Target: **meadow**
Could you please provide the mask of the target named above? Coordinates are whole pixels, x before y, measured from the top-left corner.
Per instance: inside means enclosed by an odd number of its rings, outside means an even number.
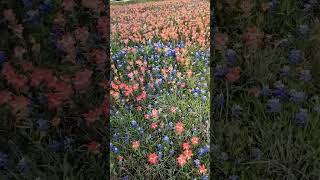
[[[216,20],[217,25],[214,37],[214,66],[211,75],[213,79],[212,96],[213,115],[210,123],[213,123],[211,153],[212,177],[218,179],[286,179],[290,180],[315,179],[320,179],[320,146],[319,142],[320,132],[319,69],[320,28],[319,23],[319,1],[292,1],[286,0],[280,1],[274,0],[270,1],[252,0],[237,1],[233,0],[217,0]]]
[[[182,1],[164,1],[117,5],[111,7],[111,88],[110,92],[112,100],[110,120],[111,126],[111,179],[118,179],[209,179],[209,113],[210,107],[209,102],[210,98],[209,91],[209,57],[210,53],[209,42],[209,3],[205,1],[196,1],[184,0]]]

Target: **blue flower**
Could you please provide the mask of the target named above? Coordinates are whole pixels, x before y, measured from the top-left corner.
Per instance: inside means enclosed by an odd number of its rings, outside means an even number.
[[[119,149],[115,146],[113,146],[112,151],[113,153],[118,154],[119,153]]]
[[[123,177],[122,180],[129,180],[129,176],[127,175]]]
[[[226,67],[221,65],[217,65],[215,68],[214,73],[214,78],[217,79],[223,79],[225,76],[227,72],[228,71]]]
[[[60,150],[61,146],[61,144],[59,142],[55,141],[53,141],[50,145],[49,143],[49,147],[48,145],[49,149],[51,149],[52,151],[56,151],[55,152]]]
[[[225,102],[224,96],[221,92],[221,94],[215,96],[213,100],[213,101],[215,105],[215,106],[219,107],[223,107]]]
[[[164,142],[169,144],[170,142],[170,140],[168,136],[165,136],[163,139]]]
[[[282,107],[282,106],[279,99],[275,98],[268,100],[267,105],[267,111],[271,113],[279,113],[281,111]]]
[[[240,177],[236,175],[232,175],[228,177],[228,180],[238,180],[239,178]]]
[[[289,77],[290,69],[290,67],[288,66],[284,66],[280,71],[280,77],[284,78]]]
[[[6,58],[6,53],[2,51],[0,51],[0,65],[1,65],[6,61],[7,57]]]
[[[236,56],[236,52],[234,50],[230,49],[228,49],[227,51],[226,49],[225,56],[226,59],[228,64],[234,66],[236,63],[237,58]]]
[[[23,2],[23,6],[24,4],[25,8],[29,9],[33,7],[32,6],[33,2],[32,1],[34,0],[22,0]]]
[[[301,35],[299,36],[304,38],[308,36],[310,31],[309,27],[307,26],[309,25],[300,25],[297,30],[298,35]]]
[[[239,119],[241,114],[242,109],[241,106],[240,106],[236,104],[234,105],[233,105],[231,109],[231,113],[232,117],[237,118],[235,119]]]
[[[195,159],[197,160],[194,160],[194,162],[197,168],[198,167],[199,167],[201,163],[199,159]]]
[[[137,126],[138,126],[136,121],[134,120],[132,120],[131,123],[131,127],[133,128],[137,128]]]
[[[290,100],[297,103],[301,103],[304,102],[304,101],[306,97],[305,93],[303,92],[299,92],[295,90],[292,90],[289,92],[290,96]]]
[[[169,152],[169,154],[171,157],[174,153],[174,150],[171,149]]]
[[[202,175],[202,180],[208,180],[209,179],[207,175],[203,176]]]
[[[45,131],[49,129],[49,124],[48,120],[47,120],[40,118],[40,120],[39,118],[37,122],[38,124],[39,130],[41,131]]]
[[[273,95],[279,98],[283,98],[287,97],[286,87],[285,86],[282,82],[279,81],[274,84],[275,88],[273,91]]]
[[[261,89],[261,94],[263,97],[267,97],[271,95],[271,90],[267,87],[263,87],[262,91]]]
[[[299,112],[296,113],[295,118],[295,122],[297,126],[303,127],[305,125],[307,118],[308,114],[307,116],[307,111],[304,109],[300,109]]]
[[[162,159],[163,155],[164,154],[160,151],[157,152],[159,159]]]
[[[23,158],[18,162],[17,167],[18,171],[22,173],[28,172],[31,168],[30,169],[30,165],[29,162],[25,159],[27,158]]]
[[[198,157],[202,157],[203,156],[205,152],[203,148],[199,148],[197,155],[198,153]]]
[[[71,149],[72,144],[74,140],[72,138],[66,137],[63,142],[65,149]]]
[[[157,148],[159,151],[163,149],[163,148],[162,144],[158,144],[157,147]]]
[[[51,9],[52,11],[54,7],[52,1],[50,0],[45,0],[41,2],[39,6],[39,8],[40,12],[45,13],[47,13],[51,11]]]
[[[30,10],[26,12],[26,18],[23,20],[31,24],[36,24],[40,22],[40,20],[39,11],[37,10]]]
[[[289,63],[295,65],[299,64],[301,61],[301,51],[299,50],[294,49],[290,51],[289,54]]]
[[[307,82],[311,81],[312,77],[310,70],[302,70],[300,73],[300,80]]]
[[[202,96],[202,100],[204,103],[207,99],[207,97],[206,96]]]
[[[0,169],[5,168],[8,164],[8,155],[2,152],[0,152]]]

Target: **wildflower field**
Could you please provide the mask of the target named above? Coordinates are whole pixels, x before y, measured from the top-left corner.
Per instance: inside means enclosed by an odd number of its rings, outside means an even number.
[[[305,0],[301,1],[281,0],[264,1],[246,0],[241,1],[231,0],[218,0],[216,14],[216,32],[214,36],[214,67],[211,73],[213,80],[212,96],[213,120],[211,118],[213,138],[210,146],[213,159],[211,163],[213,169],[210,176],[219,179],[288,179],[292,180],[299,179],[320,179],[320,145],[319,141],[320,133],[320,108],[319,89],[320,55],[319,50],[320,46],[319,1],[315,0]]]
[[[110,145],[111,153],[111,179],[195,179],[208,179],[209,169],[209,84],[209,57],[210,53],[209,34],[209,23],[210,17],[208,1],[174,0],[170,1],[152,2],[111,6],[111,80],[111,88],[110,92],[112,103],[110,115],[111,131],[111,141]]]

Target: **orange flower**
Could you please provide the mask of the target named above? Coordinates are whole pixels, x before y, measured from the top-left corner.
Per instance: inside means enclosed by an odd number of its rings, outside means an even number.
[[[1,90],[0,93],[0,106],[11,101],[12,99],[12,93],[9,91],[5,90]]]
[[[251,48],[258,48],[262,46],[264,35],[264,33],[260,31],[257,27],[252,27],[247,29],[245,35],[244,33],[243,38],[244,40],[246,45]]]
[[[190,146],[188,142],[184,142],[186,143],[183,143],[183,150],[186,150],[190,148]]]
[[[155,153],[153,153],[149,155],[148,163],[149,162],[151,164],[156,164],[158,160],[158,155]]]
[[[183,123],[179,122],[177,124],[176,122],[175,130],[177,134],[181,134],[184,130]]]
[[[203,164],[198,167],[199,171],[201,174],[205,174],[207,171],[207,170],[204,164]]]
[[[154,122],[151,124],[151,128],[154,129],[156,129],[158,125],[156,124],[158,123]]]
[[[94,141],[90,142],[91,143],[84,145],[89,149],[87,150],[96,154],[99,153],[99,149],[101,145],[95,141]]]
[[[214,37],[214,45],[217,49],[221,49],[225,46],[227,41],[228,41],[228,39],[227,35],[223,34],[224,33],[217,32]]]
[[[179,156],[177,159],[178,162],[181,167],[184,166],[185,162],[186,164],[186,159],[187,159],[185,155],[182,154],[180,155]]]
[[[239,79],[240,75],[240,67],[237,67],[229,69],[229,71],[226,76],[227,80],[231,82],[233,82]]]
[[[199,140],[199,138],[194,136],[195,137],[192,137],[191,141],[193,145],[194,145],[198,144]]]
[[[140,141],[136,141],[132,142],[132,148],[136,150],[140,147]]]
[[[192,150],[188,149],[183,152],[183,153],[186,158],[189,159],[193,156]]]
[[[149,115],[147,114],[145,114],[144,117],[146,120],[149,119]]]
[[[175,113],[177,109],[176,107],[171,107],[170,111],[173,113]]]
[[[86,70],[84,70],[77,72],[74,80],[74,86],[76,90],[82,90],[87,88],[90,84],[90,79],[92,75],[93,72],[90,70],[84,69]]]
[[[123,161],[124,157],[123,159],[123,156],[120,155],[116,158],[120,161]]]
[[[152,118],[157,118],[158,116],[158,110],[154,109],[153,109],[151,114]]]

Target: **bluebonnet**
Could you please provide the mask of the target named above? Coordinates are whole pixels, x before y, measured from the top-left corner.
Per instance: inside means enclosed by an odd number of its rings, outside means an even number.
[[[290,67],[288,66],[284,66],[280,71],[280,77],[285,78],[289,77],[290,73],[289,75],[290,71]]]
[[[271,113],[279,113],[281,111],[282,107],[282,106],[279,99],[278,98],[274,98],[267,101],[267,111]]]
[[[0,65],[1,65],[5,62],[7,58],[6,57],[6,53],[2,51],[0,51]]]
[[[274,83],[275,89],[273,91],[273,95],[279,98],[285,98],[287,95],[286,87],[285,86],[282,82],[278,81]]]
[[[9,159],[8,161],[8,155],[2,152],[0,152],[0,169],[5,168],[8,164]]]
[[[43,13],[47,13],[51,11],[51,9],[52,11],[54,7],[52,1],[50,0],[45,0],[41,2],[39,6],[39,11]]]
[[[307,118],[308,114],[307,116],[307,111],[304,109],[300,109],[299,112],[296,113],[295,118],[295,122],[297,125],[298,126],[303,127],[305,125]]]
[[[290,51],[289,54],[289,63],[295,65],[299,64],[301,61],[301,51],[296,49],[294,49]]]
[[[28,172],[31,168],[30,169],[30,165],[26,158],[23,158],[18,162],[17,167],[18,171],[22,173]]]
[[[197,157],[202,157],[204,155],[205,151],[203,148],[199,148],[198,151],[197,155],[199,156]]]
[[[163,139],[164,142],[169,144],[170,140],[168,136],[165,136]]]
[[[122,180],[129,180],[129,176],[127,175],[123,177]]]
[[[75,140],[71,139],[73,138],[65,137],[63,141],[64,147],[66,149],[71,149],[73,141]]]
[[[232,117],[237,118],[235,119],[239,119],[241,114],[242,109],[241,106],[240,106],[236,104],[234,105],[233,105],[231,109],[231,113]]]
[[[312,76],[310,70],[302,70],[300,73],[300,80],[304,81],[305,82],[309,82],[312,78]]]
[[[34,0],[22,0],[24,7],[28,9],[32,8],[32,3],[33,5],[32,1]]]
[[[174,154],[174,150],[171,149],[169,152],[169,155],[173,155]]]
[[[24,21],[31,24],[38,24],[40,22],[40,18],[39,11],[37,10],[30,10],[26,12],[26,15]]]
[[[157,152],[159,159],[162,159],[163,155],[164,154],[160,151]]]
[[[38,122],[38,127],[40,131],[44,131],[48,130],[49,126],[49,124],[48,120],[40,118],[39,120],[38,118],[37,124]]]
[[[289,46],[289,40],[287,39],[283,39],[279,42],[278,46],[281,48],[288,48]]]
[[[239,180],[239,176],[235,175],[232,175],[228,177],[228,180]]]
[[[277,5],[277,0],[273,0],[268,4],[270,5],[269,8],[269,13],[274,13],[276,11]]]
[[[113,153],[118,154],[119,153],[119,149],[115,146],[114,145],[111,149]]]
[[[203,175],[205,176],[202,176],[202,180],[208,180],[209,179],[207,175]]]
[[[304,38],[307,37],[310,31],[309,27],[307,26],[309,25],[300,25],[297,30],[297,32],[299,36]]]
[[[227,49],[225,53],[225,57],[227,61],[227,64],[234,66],[236,63],[237,58],[236,53],[235,51],[231,49]]]
[[[134,120],[132,120],[131,123],[131,127],[133,128],[137,128],[138,125],[136,121]]]
[[[208,153],[210,150],[210,146],[208,145],[207,144],[204,148],[204,153]]]
[[[221,94],[215,96],[213,100],[215,106],[219,107],[223,107],[225,102],[224,96],[221,92]]]
[[[289,92],[290,96],[290,100],[297,103],[301,103],[305,100],[306,96],[307,95],[303,92],[299,92],[295,90],[292,90]]]
[[[202,101],[206,101],[207,99],[207,97],[206,96],[202,96]]]
[[[221,65],[217,65],[215,68],[214,73],[214,78],[217,79],[223,79],[225,76],[227,72],[227,68],[226,67]]]
[[[158,144],[157,147],[157,148],[159,151],[163,149],[163,148],[162,144]]]
[[[194,162],[196,166],[197,167],[201,166],[199,165],[201,164],[199,159],[195,159],[197,160],[194,160]]]
[[[61,144],[57,141],[53,141],[50,145],[49,143],[49,147],[48,145],[49,149],[51,149],[53,151],[59,151],[61,147]]]

